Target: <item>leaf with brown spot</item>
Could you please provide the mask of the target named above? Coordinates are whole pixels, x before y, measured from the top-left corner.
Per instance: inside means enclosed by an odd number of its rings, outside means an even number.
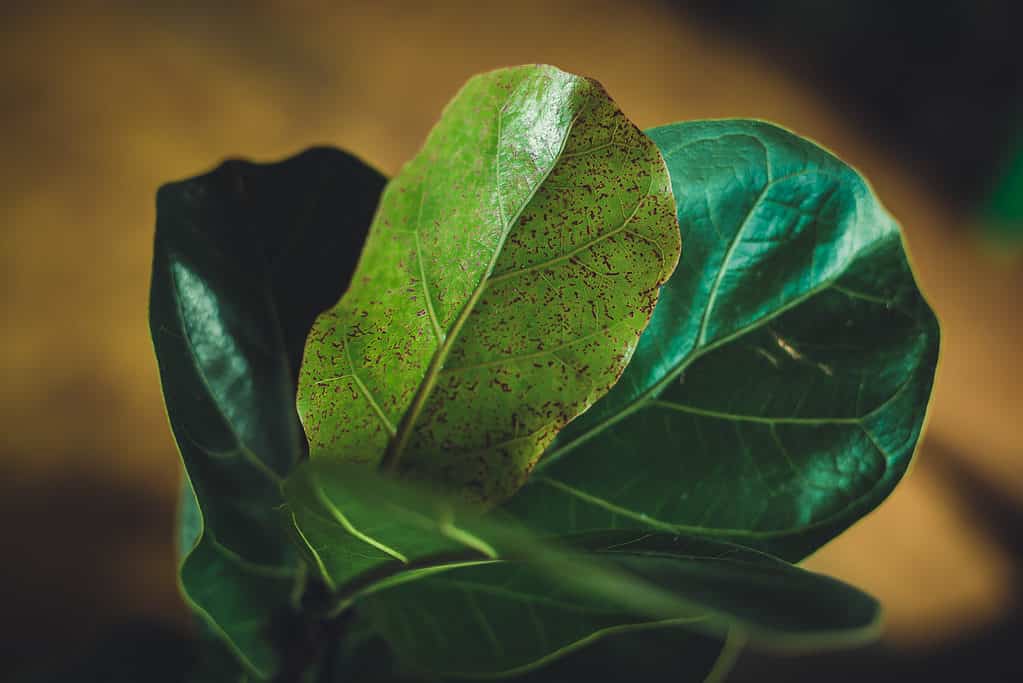
[[[476,76],[455,96],[420,152],[386,188],[352,284],[340,302],[316,321],[307,343],[299,384],[298,406],[314,458],[384,464],[409,477],[438,482],[475,499],[496,503],[515,492],[559,429],[608,391],[624,369],[657,299],[659,286],[671,275],[679,257],[680,239],[666,166],[655,145],[625,117],[596,82],[546,66],[523,66]],[[536,368],[537,359],[550,360],[550,367]],[[334,392],[339,383],[352,391]],[[549,401],[548,411],[534,409]]]

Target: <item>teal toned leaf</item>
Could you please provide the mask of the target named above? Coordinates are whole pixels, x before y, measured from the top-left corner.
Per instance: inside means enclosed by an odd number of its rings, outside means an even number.
[[[256,677],[269,678],[277,664],[266,635],[272,612],[288,605],[298,562],[280,520],[281,482],[307,448],[294,407],[298,366],[306,335],[315,316],[339,298],[352,271],[385,180],[358,160],[335,150],[315,149],[275,165],[228,162],[209,174],[162,187],[159,193],[150,308],[150,322],[168,413],[187,473],[179,530],[182,554],[181,585],[186,600]]]
[[[675,638],[678,649],[691,646],[709,671],[719,651],[708,657],[706,638],[734,627],[754,640],[785,647],[810,648],[826,645],[858,643],[876,636],[879,607],[876,601],[849,586],[742,547],[704,539],[654,533],[617,532],[576,539],[576,545],[591,552],[583,558],[600,571],[596,574],[551,573],[527,562],[494,562],[454,568],[369,593],[355,604],[360,614],[369,619],[409,670],[448,677],[510,676],[528,672],[609,635],[644,632],[655,638]],[[661,595],[658,606],[633,593],[643,585]],[[601,571],[605,563],[622,574]]]
[[[921,432],[938,355],[938,324],[916,286],[903,250],[899,228],[855,171],[812,143],[766,123],[738,120],[684,123],[649,130],[669,165],[686,250],[683,260],[663,291],[653,319],[621,381],[605,398],[563,432],[522,492],[509,503],[509,510],[536,528],[557,533],[628,527],[712,535],[763,549],[790,560],[801,559],[881,503],[906,471]]]
[[[676,267],[680,244],[668,174],[656,146],[623,115],[597,83],[547,66],[524,66],[473,77],[449,105],[421,151],[386,188],[352,284],[338,305],[317,320],[308,342],[300,379],[298,405],[314,457],[384,465],[413,478],[446,483],[474,500],[495,502],[517,490],[557,431],[607,391],[625,367],[656,303],[658,288]]]

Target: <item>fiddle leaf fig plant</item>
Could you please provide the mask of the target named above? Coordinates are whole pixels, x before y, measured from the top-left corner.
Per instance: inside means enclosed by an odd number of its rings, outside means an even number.
[[[878,505],[904,475],[920,438],[937,360],[938,324],[915,285],[898,227],[861,176],[823,148],[768,123],[738,120],[679,123],[641,132],[596,82],[541,64],[495,71],[472,78],[447,107],[422,149],[391,181],[348,153],[319,147],[274,165],[232,161],[203,176],[167,185],[158,194],[150,319],[167,409],[186,471],[180,518],[180,590],[201,624],[193,681],[360,681],[721,679],[742,644],[800,650],[862,643],[878,633],[879,604],[860,590],[793,565]]]

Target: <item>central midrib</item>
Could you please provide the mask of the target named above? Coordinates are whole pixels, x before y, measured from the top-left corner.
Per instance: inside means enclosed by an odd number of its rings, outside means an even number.
[[[512,228],[560,161],[566,145],[583,110],[590,103],[584,102],[571,121],[552,162],[509,220],[504,218],[500,182],[500,154],[502,147],[502,120],[506,106],[517,94],[517,89],[497,113],[497,143],[495,149],[495,184],[499,216],[503,221],[501,238],[482,277],[452,325],[448,333],[434,353],[423,380],[420,384],[407,411],[398,425],[396,433],[389,443],[381,462],[381,469],[395,470],[411,436],[412,429],[434,388],[444,364],[462,329],[488,285],[497,262]]]

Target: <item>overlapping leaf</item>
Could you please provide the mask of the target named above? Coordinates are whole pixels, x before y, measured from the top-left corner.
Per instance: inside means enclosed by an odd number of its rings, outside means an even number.
[[[295,474],[285,489],[298,531],[314,564],[339,590],[338,610],[354,607],[416,672],[447,676],[514,675],[547,664],[603,636],[685,624],[705,634],[720,634],[734,626],[763,641],[809,645],[826,641],[859,641],[875,632],[877,602],[840,582],[805,572],[766,555],[734,545],[697,538],[644,532],[604,532],[556,541],[539,540],[510,521],[453,503],[451,499],[381,476],[360,467],[308,463]],[[362,567],[362,574],[352,576],[353,567]],[[385,521],[373,520],[373,510]]]
[[[706,637],[734,627],[762,642],[807,648],[830,642],[857,643],[873,637],[877,630],[878,605],[873,599],[835,580],[806,572],[786,563],[738,546],[672,535],[623,532],[575,539],[576,546],[591,553],[579,559],[579,573],[553,573],[528,562],[493,562],[455,568],[370,593],[357,604],[411,670],[447,677],[514,676],[541,668],[606,636],[671,629],[681,649],[692,643],[694,656],[707,651]],[[713,666],[716,657],[701,658]],[[659,603],[646,601],[656,595]]]
[[[479,511],[422,488],[386,478],[369,469],[355,465],[325,461],[312,461],[301,466],[289,477],[284,487],[288,515],[295,538],[310,564],[332,590],[349,595],[395,575],[455,562],[472,561],[498,557],[497,548],[511,532],[511,545],[532,537],[524,530],[514,531],[481,520]]]
[[[150,322],[169,418],[187,472],[181,519],[181,587],[187,600],[256,677],[270,677],[278,664],[266,634],[273,612],[287,605],[295,580],[297,557],[280,522],[281,482],[306,448],[294,406],[297,371],[306,335],[316,314],[336,301],[347,284],[383,184],[383,177],[354,158],[336,151],[318,148],[273,166],[230,161],[207,175],[165,186],[159,193],[151,295]]]
[[[798,560],[873,508],[900,480],[919,437],[937,356],[937,323],[914,285],[896,226],[855,172],[816,146],[764,123],[736,121],[679,124],[640,134],[595,83],[545,66],[502,70],[473,79],[450,105],[421,152],[387,188],[351,287],[335,308],[312,322],[344,292],[383,185],[382,177],[343,153],[318,149],[278,165],[233,164],[160,191],[150,319],[170,418],[187,471],[182,518],[182,586],[189,602],[252,677],[269,679],[280,664],[268,638],[272,616],[297,598],[297,559],[284,538],[290,535],[316,575],[335,593],[335,611],[356,610],[355,629],[383,636],[409,673],[450,677],[517,676],[539,681],[577,676],[592,644],[670,642],[690,675],[729,659],[720,649],[725,630],[784,645],[859,641],[875,632],[877,603],[846,585],[806,572],[730,540]],[[374,471],[377,462],[489,506],[516,492],[555,433],[613,386],[636,349],[622,382],[560,436],[523,492],[491,512]],[[306,448],[293,403],[303,348],[299,406],[315,459],[293,471]],[[687,246],[685,261],[656,300],[679,255],[677,216]],[[547,533],[572,537],[538,539],[514,519]],[[622,662],[599,657],[605,674]]]
[[[939,327],[915,285],[896,225],[859,174],[819,147],[771,125],[750,120],[678,123],[649,131],[668,162],[686,249],[682,263],[662,292],[654,317],[619,385],[563,433],[509,509],[537,528],[558,532],[627,527],[706,534],[761,548],[791,560],[802,559],[886,498],[906,470],[920,434],[937,360]]]
[[[562,683],[587,680],[602,681],[701,681],[705,683],[720,683],[735,661],[741,641],[738,637],[725,640],[687,628],[685,624],[661,624],[648,628],[633,624],[611,632],[602,632],[584,642],[519,673],[507,676],[487,675],[476,677],[470,680],[506,680],[518,683]],[[414,683],[425,680],[423,674],[417,674],[395,658],[395,651],[381,637],[372,637],[367,630],[354,640],[346,639],[346,649],[338,659],[334,679],[362,683]],[[369,626],[367,619],[348,622],[361,630]],[[427,680],[443,680],[429,676]]]
[[[310,335],[300,381],[299,407],[314,457],[386,465],[415,478],[446,482],[472,499],[495,502],[518,490],[540,453],[565,424],[606,392],[622,372],[654,307],[659,286],[673,271],[679,254],[679,238],[667,172],[656,146],[627,120],[597,83],[545,66],[525,66],[475,76],[450,103],[422,150],[387,187],[352,284],[339,305],[319,318]]]

